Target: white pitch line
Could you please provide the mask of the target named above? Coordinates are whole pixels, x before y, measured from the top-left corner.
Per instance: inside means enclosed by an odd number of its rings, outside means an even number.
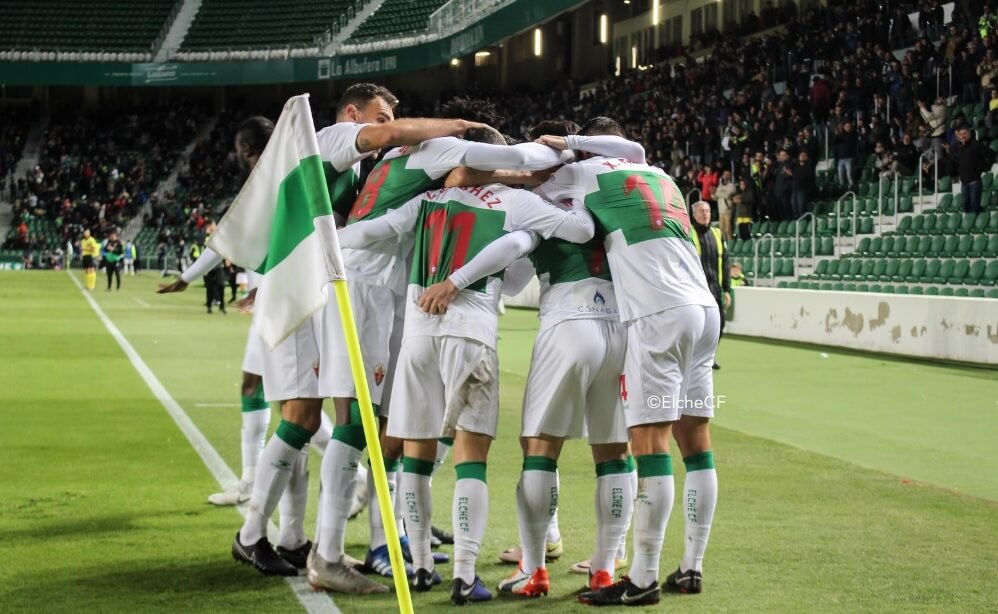
[[[178,403],[169,393],[133,347],[71,272],[67,273],[111,335],[119,345],[135,369],[193,447],[220,486],[224,489],[234,486],[238,481],[236,476]],[[327,593],[321,592],[313,592],[305,576],[285,578],[300,604],[311,614],[339,614],[339,610]],[[268,528],[270,533],[276,534],[277,528],[270,521]],[[244,514],[243,507],[239,507],[240,514]]]
[[[228,408],[241,407],[241,405],[236,403],[196,403],[194,407],[203,408]]]
[[[143,300],[137,297],[133,296],[133,300],[141,306],[145,308],[151,308],[151,305]]]

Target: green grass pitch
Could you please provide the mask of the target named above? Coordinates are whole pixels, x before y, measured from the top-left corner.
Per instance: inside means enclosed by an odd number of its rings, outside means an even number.
[[[657,609],[674,611],[813,612],[998,611],[998,379],[995,371],[885,358],[813,348],[725,338],[719,353],[715,392],[726,397],[713,430],[721,493],[705,565],[705,594],[690,597],[665,595]],[[228,548],[241,520],[234,509],[215,509],[204,500],[218,485],[65,273],[57,272],[0,272],[0,467],[0,612],[301,611],[286,583],[263,577],[231,560]],[[100,282],[93,296],[220,454],[239,473],[238,381],[248,317],[203,314],[200,284],[177,296],[154,295],[158,276],[144,274],[125,279],[122,293],[105,293]],[[513,310],[502,317],[500,349],[502,417],[489,465],[490,518],[478,570],[490,588],[513,569],[495,562],[500,551],[517,543],[514,489],[520,464],[518,443],[519,406],[536,323],[534,312]],[[488,611],[584,611],[573,595],[583,580],[566,572],[571,562],[588,557],[593,545],[593,468],[585,444],[569,443],[560,463],[565,557],[551,565],[552,596],[529,602],[501,599],[480,606]],[[676,567],[682,551],[682,516],[678,500],[669,525],[662,565],[663,576]],[[449,462],[434,479],[436,524],[448,528],[453,471]],[[332,596],[343,612],[394,611],[394,599]],[[362,558],[367,534],[367,511],[349,527],[348,551]],[[449,608],[447,590],[413,596],[417,613]],[[313,484],[308,523],[313,526],[317,484]],[[312,480],[317,483],[319,458],[313,455]],[[682,487],[682,463],[677,461],[677,491]]]

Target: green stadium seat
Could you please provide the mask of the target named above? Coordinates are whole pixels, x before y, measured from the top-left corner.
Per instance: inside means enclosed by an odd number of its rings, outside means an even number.
[[[988,219],[987,232],[994,233],[998,233],[998,211],[989,211],[988,214]]]
[[[874,273],[875,268],[877,261],[873,259],[863,259],[862,262],[862,266],[861,270],[857,279],[866,280],[870,280]]]
[[[909,195],[900,198],[898,206],[898,213],[911,213],[913,210],[913,198]]]
[[[986,251],[988,238],[986,234],[977,234],[972,236],[971,244],[966,253],[967,256],[972,257],[983,257]]]
[[[952,210],[953,204],[953,196],[950,192],[946,194],[943,194],[938,203],[937,209],[941,211],[948,211]]]
[[[834,255],[834,240],[830,237],[823,237],[820,241],[819,249],[818,254],[828,256]]]
[[[863,255],[871,255],[872,253],[870,248],[871,244],[871,237],[862,237],[856,249],[856,252]]]
[[[960,219],[960,223],[956,231],[957,232],[966,234],[971,232],[974,228],[976,221],[977,215],[973,213],[964,213]]]
[[[945,225],[941,231],[945,234],[953,234],[958,232],[961,226],[962,220],[962,215],[958,213],[952,213],[947,215]]]
[[[946,259],[941,261],[940,269],[933,277],[933,283],[940,284],[946,284],[953,275],[956,264],[955,259]]]
[[[952,191],[952,182],[951,178],[947,176],[943,176],[938,179],[938,193],[950,194]]]
[[[924,289],[924,294],[930,296],[939,296],[939,289],[934,286],[929,286]]]
[[[969,261],[965,259],[959,259],[955,261],[952,272],[948,277],[946,283],[951,284],[962,284],[969,271],[970,267]]]
[[[908,216],[901,218],[896,229],[896,233],[906,235],[908,234],[921,232],[924,224],[924,216],[920,215],[915,216]]]
[[[894,287],[890,285],[885,285],[881,287],[881,292],[885,294],[894,294]]]
[[[939,283],[932,280],[939,276],[939,272],[941,267],[942,261],[937,259],[927,260],[927,264],[923,275],[919,280],[920,283]]]
[[[923,225],[921,232],[928,234],[941,234],[941,228],[939,222],[939,215],[935,214],[925,214]]]
[[[906,259],[901,262],[896,274],[891,276],[891,281],[898,282],[906,281],[911,276],[915,261],[911,259]]]
[[[863,260],[854,258],[848,261],[848,268],[842,276],[843,281],[851,281],[860,279],[861,272],[863,264]]]
[[[998,285],[998,260],[991,260],[987,262],[985,271],[979,281],[980,285],[991,286]]]
[[[998,288],[993,288],[989,290],[988,289],[986,296],[986,298],[994,299],[998,299]]]
[[[817,264],[812,274],[808,276],[808,279],[823,279],[827,272],[829,260],[820,260]]]
[[[823,281],[828,281],[840,278],[839,277],[839,272],[840,261],[836,260],[828,260],[825,272],[819,276],[819,279]]]
[[[829,282],[822,282],[819,287],[820,290],[824,291],[828,291],[833,289],[832,284]]]
[[[867,235],[874,233],[874,229],[873,218],[866,217],[859,220],[859,225],[858,234],[862,234]]]
[[[910,289],[909,294],[916,295],[923,295],[923,287],[918,285],[914,285],[916,286],[911,286]]]
[[[877,256],[883,255],[885,252],[883,249],[883,245],[884,237],[874,237],[870,242],[868,253]]]
[[[886,267],[883,275],[878,278],[879,281],[886,282],[893,280],[898,274],[901,261],[892,258],[886,261]]]
[[[958,297],[969,297],[969,292],[968,288],[961,287],[954,290],[953,296]]]
[[[951,257],[955,255],[959,241],[955,235],[944,236],[944,244],[940,255],[947,257]]]
[[[987,245],[983,253],[984,257],[993,258],[998,257],[998,234],[992,234],[988,239]]]
[[[895,285],[894,288],[894,293],[897,294],[907,295],[909,292],[909,287],[905,285]]]
[[[870,291],[869,289],[869,285],[865,283],[859,283],[856,287],[856,291],[865,293]]]
[[[809,236],[801,239],[799,246],[799,250],[798,254],[800,257],[812,258],[812,242]]]
[[[969,296],[975,298],[985,298],[985,290],[981,288],[975,288],[970,290]]]
[[[869,291],[873,293],[879,293],[883,290],[879,284],[871,284],[869,287]]]
[[[944,287],[940,289],[939,290],[939,295],[942,296],[953,296],[954,294],[954,289],[951,287]]]
[[[982,233],[987,231],[991,212],[983,211],[977,215],[973,227],[972,232],[977,233]]]
[[[885,258],[878,258],[873,260],[874,264],[873,270],[866,278],[867,281],[876,281],[885,276],[888,262]]]

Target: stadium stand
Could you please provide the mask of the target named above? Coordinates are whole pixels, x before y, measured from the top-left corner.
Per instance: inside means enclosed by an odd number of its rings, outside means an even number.
[[[0,11],[0,49],[11,49],[115,54],[110,59],[147,60],[159,36],[163,34],[168,19],[178,4],[177,0],[103,0],[99,2],[77,2],[70,0],[5,0]],[[132,52],[118,56],[122,52]]]
[[[376,12],[364,21],[347,42],[356,43],[374,39],[383,39],[426,30],[429,15],[445,4],[446,0],[386,0]]]
[[[324,32],[346,12],[347,7],[353,4],[352,0],[332,0],[318,3],[301,0],[293,0],[277,3],[261,0],[204,0],[181,47],[181,51],[198,51],[222,49],[234,50],[296,47],[313,45],[316,37]]]
[[[77,110],[62,109],[52,114],[53,119],[43,137],[43,145],[38,165],[15,183],[13,208],[14,222],[4,243],[4,249],[16,249],[37,254],[62,248],[69,241],[76,242],[83,228],[90,228],[100,237],[113,227],[122,227],[151,199],[157,199],[156,185],[173,170],[178,152],[192,139],[203,113],[191,105],[173,103],[157,108],[131,106],[103,109],[99,112],[82,113]]]

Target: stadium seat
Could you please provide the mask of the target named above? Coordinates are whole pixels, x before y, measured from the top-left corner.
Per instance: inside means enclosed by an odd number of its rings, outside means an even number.
[[[969,289],[961,287],[954,290],[953,296],[958,297],[969,297]]]
[[[901,262],[899,268],[891,277],[891,281],[898,282],[906,281],[911,276],[915,260],[910,259],[906,259]]]
[[[921,215],[917,215],[913,216],[907,216],[901,219],[896,229],[896,233],[905,235],[912,234],[918,234],[922,232],[925,220],[925,216]]]
[[[909,292],[909,287],[905,285],[895,285],[894,288],[894,293],[897,294],[907,295]]]
[[[879,281],[884,282],[892,281],[898,274],[900,263],[900,261],[892,258],[887,260],[884,274],[878,278]]]
[[[869,285],[865,283],[859,283],[856,287],[856,291],[865,293],[870,291],[869,289]]]
[[[969,296],[975,298],[984,298],[986,295],[984,289],[980,288],[975,288],[970,290]]]
[[[909,290],[909,294],[916,295],[923,295],[923,287],[919,285],[913,285],[915,286],[911,286]]]
[[[939,289],[934,286],[930,286],[925,288],[924,294],[930,296],[938,296],[939,294]]]
[[[950,287],[947,286],[940,289],[939,290],[939,295],[942,296],[953,296],[954,294],[954,288]]]
[[[955,260],[951,258],[940,261],[942,262],[939,269],[933,277],[933,283],[940,284],[946,284],[953,275],[956,264]]]
[[[889,285],[885,285],[881,287],[881,292],[885,294],[894,294],[894,287]]]
[[[867,281],[876,281],[880,279],[885,275],[888,261],[882,258],[873,259],[874,265],[873,271],[865,277]]]
[[[965,259],[957,259],[954,264],[951,274],[947,278],[947,284],[962,284],[969,271],[970,267],[969,261]]]
[[[986,296],[987,298],[994,299],[998,299],[998,288],[993,288],[989,290],[988,289]]]
[[[863,280],[870,280],[874,273],[875,268],[877,261],[873,259],[863,259],[862,262],[862,268],[857,278]]]
[[[871,284],[869,287],[869,292],[875,293],[879,293],[883,290],[879,284]]]
[[[984,272],[979,281],[980,285],[991,286],[998,284],[998,260],[993,259],[993,260],[988,261]]]
[[[933,281],[937,276],[938,278],[941,265],[941,260],[935,259],[928,260],[923,275],[917,280],[921,283],[939,283]]]

